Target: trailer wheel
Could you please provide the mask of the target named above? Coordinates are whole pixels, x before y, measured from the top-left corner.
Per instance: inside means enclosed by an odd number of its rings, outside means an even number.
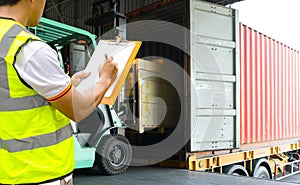
[[[266,167],[264,166],[259,166],[257,170],[254,172],[253,177],[257,178],[266,179],[270,179],[270,175]]]
[[[130,144],[128,140],[125,136],[119,135],[114,136],[108,135],[110,136],[105,136],[102,141],[97,148],[96,158],[95,163],[99,170],[104,172],[109,175],[116,175],[121,174],[126,171],[128,167],[130,164],[132,157],[132,149]]]
[[[227,166],[223,168],[223,172],[230,175],[243,176],[249,176],[248,172],[247,171],[243,166],[239,165],[229,165],[231,166]]]

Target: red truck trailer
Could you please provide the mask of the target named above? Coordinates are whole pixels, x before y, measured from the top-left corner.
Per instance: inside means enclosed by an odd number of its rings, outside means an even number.
[[[282,141],[286,139],[296,138],[300,136],[299,123],[299,115],[300,111],[299,92],[300,79],[299,52],[292,48],[253,29],[245,25],[240,24],[241,68],[241,144],[247,144],[277,140]]]
[[[299,172],[299,152],[300,144],[299,115],[300,111],[299,98],[300,63],[298,51],[244,24],[240,24],[240,128],[240,145],[239,149],[230,151],[230,153],[206,157],[207,154],[195,153],[190,159],[189,168],[193,170],[223,171],[219,168],[222,166],[226,173],[244,175],[248,174],[255,177],[280,179]]]

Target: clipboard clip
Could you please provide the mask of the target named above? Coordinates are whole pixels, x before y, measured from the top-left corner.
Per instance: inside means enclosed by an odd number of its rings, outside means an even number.
[[[116,38],[116,40],[109,40],[109,43],[107,44],[112,45],[124,45],[124,46],[128,45],[129,42],[125,40],[122,40],[122,35],[118,35]]]
[[[120,43],[122,39],[122,35],[120,34],[116,36],[116,42],[119,43]]]

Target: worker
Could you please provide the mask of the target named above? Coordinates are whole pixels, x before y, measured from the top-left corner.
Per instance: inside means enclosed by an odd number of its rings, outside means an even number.
[[[68,184],[72,184],[72,174],[75,165],[74,154],[74,146],[70,121],[71,119],[77,122],[83,119],[91,113],[100,103],[105,93],[115,79],[118,72],[118,67],[111,57],[105,60],[101,68],[99,66],[99,80],[94,84],[93,88],[84,93],[80,93],[72,86],[72,81],[78,83],[78,78],[85,77],[88,73],[80,73],[71,80],[60,67],[57,54],[53,49],[40,39],[26,30],[24,26],[37,26],[45,6],[46,0],[0,0],[0,184]]]

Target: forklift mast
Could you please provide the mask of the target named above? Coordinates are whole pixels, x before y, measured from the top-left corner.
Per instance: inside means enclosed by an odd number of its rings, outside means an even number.
[[[92,17],[86,20],[85,24],[93,27],[94,33],[99,36],[102,36],[104,33],[113,29],[113,38],[117,38],[118,37],[122,39],[120,40],[126,40],[126,18],[124,14],[120,12],[120,0],[95,0],[92,4],[93,8],[92,9]]]

